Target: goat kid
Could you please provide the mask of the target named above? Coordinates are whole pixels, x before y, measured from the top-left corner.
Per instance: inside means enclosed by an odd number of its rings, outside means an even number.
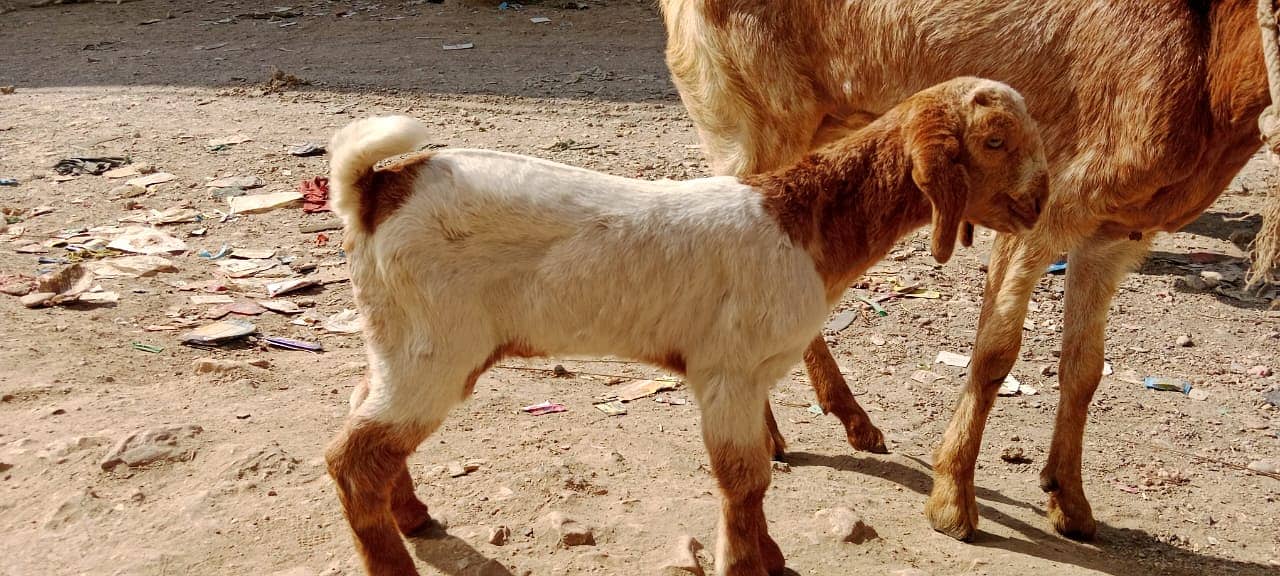
[[[917,93],[872,124],[809,155],[789,168],[749,178],[719,177],[680,182],[631,180],[512,154],[475,150],[450,150],[417,154],[379,170],[375,163],[412,150],[427,139],[426,127],[407,117],[386,117],[357,121],[334,135],[331,174],[334,208],[344,221],[355,298],[364,318],[371,379],[353,395],[351,415],[326,452],[328,467],[367,570],[371,575],[414,574],[414,564],[400,539],[430,522],[427,507],[416,498],[405,460],[472,391],[478,377],[502,357],[572,354],[614,355],[646,361],[683,373],[701,409],[702,433],[723,500],[716,562],[719,574],[756,576],[783,570],[783,554],[768,533],[762,503],[770,478],[770,448],[765,419],[768,389],[797,362],[850,282],[884,255],[898,238],[931,220],[933,256],[944,263],[950,256],[964,220],[1013,234],[1030,229],[1049,191],[1041,140],[1018,92],[1000,83],[961,77]]]

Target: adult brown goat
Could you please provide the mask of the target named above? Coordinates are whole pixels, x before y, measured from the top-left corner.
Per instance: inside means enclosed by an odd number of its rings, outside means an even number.
[[[660,0],[668,32],[667,63],[716,173],[741,175],[776,169],[844,130],[865,124],[920,88],[957,75],[975,75],[1003,81],[1021,91],[1042,129],[1052,176],[1052,195],[1039,225],[1028,234],[999,236],[993,249],[968,384],[937,453],[934,486],[925,508],[933,528],[962,540],[973,536],[978,522],[973,470],[996,390],[1017,359],[1028,300],[1047,264],[1064,251],[1069,255],[1060,375],[1061,393],[1050,453],[1040,477],[1052,526],[1069,537],[1092,538],[1097,528],[1081,483],[1081,449],[1087,411],[1102,372],[1106,312],[1121,279],[1145,256],[1155,232],[1177,230],[1205,211],[1260,146],[1257,118],[1270,101],[1253,0],[1137,0],[1119,3],[1078,0],[794,0],[784,3],[761,0]],[[883,438],[851,395],[822,339],[817,338],[804,357],[821,406],[841,419],[854,448],[883,451]],[[775,426],[772,430],[776,451],[785,446]]]

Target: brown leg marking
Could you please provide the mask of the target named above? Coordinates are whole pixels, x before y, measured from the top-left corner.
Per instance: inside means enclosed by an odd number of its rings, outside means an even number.
[[[428,527],[431,523],[431,518],[426,504],[416,497],[412,478],[406,465],[402,465],[396,476],[391,493],[390,507],[398,529],[404,536],[411,536]]]
[[[758,444],[749,448],[729,442],[708,442],[713,470],[721,490],[723,513],[720,548],[722,552],[716,562],[725,567],[718,573],[728,576],[760,576],[764,574],[781,574],[785,563],[780,549],[769,535],[763,508],[763,499],[770,481],[767,447],[762,437]]]
[[[785,439],[781,434],[776,421],[771,405],[766,404],[766,419],[772,456],[773,460],[780,461],[784,461],[786,452],[786,443]]]
[[[412,495],[412,483],[407,474],[406,459],[431,430],[424,426],[394,426],[350,417],[343,429],[325,450],[329,473],[334,480],[345,515],[355,537],[357,549],[370,576],[417,575],[414,563],[402,542],[396,516],[392,513],[393,492],[397,497],[401,511],[407,511],[411,505],[404,502],[406,487],[410,499],[417,500]]]
[[[824,412],[834,414],[845,427],[849,443],[854,449],[881,454],[888,454],[883,434],[872,422],[853,396],[831,353],[822,337],[818,336],[811,343],[804,355],[804,361],[809,378],[819,402]]]

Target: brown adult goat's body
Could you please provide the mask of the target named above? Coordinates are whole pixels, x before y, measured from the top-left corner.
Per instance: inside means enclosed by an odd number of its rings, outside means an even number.
[[[1153,232],[1179,230],[1209,206],[1260,146],[1256,120],[1269,101],[1254,2],[1247,0],[1136,0],[1128,2],[1073,0],[870,0],[864,1],[660,0],[669,36],[666,60],[717,173],[750,174],[783,165],[847,128],[861,126],[920,88],[959,74],[997,78],[1021,91],[1041,127],[1053,178],[1052,197],[1036,230],[1020,236],[1000,235],[994,248],[967,387],[938,452],[935,484],[925,510],[934,528],[959,538],[971,537],[978,523],[972,476],[982,434],[998,385],[1016,362],[1027,301],[1046,264],[1063,251],[1069,255],[1060,379],[1062,391],[1051,450],[1040,483],[1049,494],[1048,517],[1058,532],[1090,538],[1097,529],[1080,481],[1081,444],[1088,407],[1101,375],[1106,312],[1120,280],[1147,252]],[[883,439],[849,392],[820,338],[805,357],[822,406],[842,419],[854,448],[883,449]]]

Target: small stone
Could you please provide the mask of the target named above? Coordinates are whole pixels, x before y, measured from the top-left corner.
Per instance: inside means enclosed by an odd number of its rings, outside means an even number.
[[[23,306],[29,308],[39,308],[44,306],[58,294],[51,292],[33,292],[21,297],[20,301]]]
[[[791,473],[791,468],[789,464],[785,462],[779,461],[771,461],[773,472],[786,473]]]
[[[510,529],[505,526],[500,525],[490,527],[487,540],[491,545],[500,546],[506,544],[510,537],[511,533]]]
[[[101,463],[101,468],[108,471],[122,464],[132,467],[142,466],[156,462],[190,461],[195,455],[195,448],[186,445],[186,441],[201,433],[203,429],[195,424],[182,426],[154,428],[131,434],[118,442],[104,457]]]
[[[1005,447],[1000,456],[1003,461],[1013,464],[1026,464],[1032,462],[1031,458],[1027,457],[1021,447],[1015,446]]]
[[[241,371],[250,372],[254,372],[271,367],[269,361],[264,359],[248,361],[230,360],[224,360],[209,358],[201,358],[193,361],[193,369],[196,374],[204,374],[209,373],[224,374]]]
[[[481,464],[477,461],[462,462],[460,461],[449,462],[446,470],[450,477],[460,477],[465,476],[479,469]]]
[[[1208,288],[1212,289],[1222,283],[1223,277],[1221,273],[1213,271],[1205,270],[1200,273],[1200,278]]]
[[[1270,367],[1263,365],[1257,365],[1248,369],[1247,374],[1254,377],[1264,378],[1271,376],[1273,372]]]
[[[560,545],[567,547],[589,545],[594,547],[595,543],[594,535],[591,529],[567,517],[562,512],[552,512],[546,518],[547,522],[556,533]]]
[[[1179,335],[1176,340],[1176,345],[1179,347],[1193,347],[1195,344],[1191,336],[1187,335]]]
[[[1248,469],[1266,474],[1280,474],[1280,460],[1263,459],[1249,463],[1248,465]]]
[[[704,571],[698,560],[697,555],[703,548],[702,544],[692,536],[686,534],[678,537],[675,542],[668,559],[661,564],[658,569],[659,576],[704,576]]]
[[[879,336],[871,336],[870,339],[871,343],[876,346],[884,346],[887,342],[885,339]]]
[[[146,194],[146,188],[128,184],[113,188],[108,192],[108,196],[117,198],[128,199],[135,198]]]
[[[859,544],[878,537],[876,531],[864,522],[862,518],[849,508],[841,507],[819,510],[815,515],[816,520],[825,520],[828,524],[827,533],[838,541]]]
[[[1188,394],[1189,398],[1196,401],[1204,401],[1208,399],[1210,395],[1208,391],[1201,388],[1193,388]]]

